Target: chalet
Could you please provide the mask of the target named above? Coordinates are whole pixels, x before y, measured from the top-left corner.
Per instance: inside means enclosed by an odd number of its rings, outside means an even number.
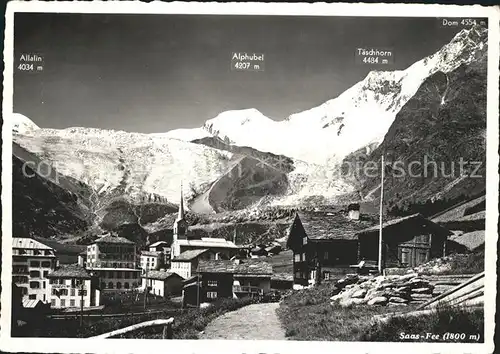
[[[199,290],[195,286],[185,287],[185,291],[186,297],[193,298],[189,294],[189,288],[198,291],[198,303],[211,302],[221,298],[230,298],[261,295],[271,288],[272,267],[269,263],[258,260],[247,259],[249,260],[220,260],[200,261],[197,270],[197,277],[193,281],[199,280]]]
[[[298,212],[295,217],[289,229],[287,247],[293,251],[293,270],[294,284],[301,286],[307,286],[323,279],[327,280],[334,276],[351,272],[350,265],[357,263],[358,259],[358,243],[357,232],[376,224],[378,218],[366,215],[350,218],[348,213],[337,211]]]
[[[218,254],[208,249],[197,249],[193,250],[189,250],[182,253],[171,261],[171,271],[178,274],[185,279],[190,278],[197,268],[200,260],[213,260],[218,258]]]
[[[382,254],[383,268],[396,267],[415,267],[434,258],[442,257],[446,251],[446,243],[448,236],[452,234],[449,230],[427,219],[420,214],[416,214],[396,219],[383,223],[382,228],[382,237],[383,243]],[[358,232],[359,247],[358,252],[358,259],[365,260],[377,261],[379,249],[379,226],[374,226]]]
[[[148,286],[149,292],[157,296],[166,297],[170,295],[180,295],[182,290],[182,283],[184,279],[182,277],[175,273],[162,270],[155,271],[151,271],[144,275],[142,275],[142,279],[143,287]]]
[[[271,278],[271,289],[279,290],[283,290],[292,289],[293,285],[293,275],[288,273],[274,273]]]

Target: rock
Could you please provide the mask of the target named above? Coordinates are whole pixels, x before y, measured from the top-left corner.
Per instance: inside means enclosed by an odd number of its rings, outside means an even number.
[[[352,299],[346,299],[339,302],[339,304],[343,307],[350,307],[354,305],[358,305],[362,304],[366,302],[364,299],[354,298],[350,298]]]
[[[398,297],[397,297],[394,296],[389,298],[389,302],[400,303],[406,303],[410,300],[404,298]]]
[[[395,288],[395,291],[400,292],[406,292],[410,290],[410,287],[406,286],[401,286],[403,287],[399,287]]]
[[[369,305],[385,305],[387,302],[387,297],[382,296],[378,296],[371,299],[366,303]]]
[[[424,287],[422,288],[416,288],[411,290],[412,294],[414,293],[427,294],[432,294],[433,289],[429,287]]]
[[[374,289],[370,289],[365,296],[368,300],[378,297],[382,297],[386,294],[385,293],[384,291],[377,291]]]
[[[398,303],[390,302],[386,305],[391,306],[408,306],[407,303]]]
[[[424,300],[432,298],[432,294],[413,293],[412,293],[411,295],[411,299],[416,300],[416,299],[420,299]]]
[[[364,298],[367,292],[367,290],[365,289],[358,289],[360,290],[356,290],[351,296],[351,298]]]
[[[418,274],[416,273],[410,273],[405,275],[404,275],[399,278],[399,280],[403,282],[409,280],[418,276]]]

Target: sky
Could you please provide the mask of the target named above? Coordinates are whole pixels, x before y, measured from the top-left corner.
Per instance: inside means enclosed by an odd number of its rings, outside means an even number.
[[[16,13],[14,27],[14,112],[24,114],[42,128],[62,128],[79,126],[147,133],[159,133],[174,129],[198,127],[225,110],[256,108],[271,119],[282,120],[293,114],[319,105],[337,96],[362,79],[372,70],[382,70],[380,67],[355,62],[355,50],[360,47],[393,49],[394,64],[383,66],[383,70],[400,70],[435,52],[452,39],[459,29],[442,27],[441,20],[434,18],[397,18],[254,16],[95,14]],[[264,71],[231,71],[231,54],[236,51],[265,54]],[[41,56],[43,70],[28,72],[17,69],[22,53]]]

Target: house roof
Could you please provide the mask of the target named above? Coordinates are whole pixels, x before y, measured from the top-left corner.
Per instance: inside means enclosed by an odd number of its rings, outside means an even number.
[[[110,235],[106,235],[94,241],[94,243],[101,243],[120,244],[133,244],[135,243],[123,237],[116,236]]]
[[[79,266],[75,264],[70,264],[66,265],[62,265],[57,269],[53,271],[51,271],[48,275],[49,278],[71,278],[90,279],[91,277],[90,276],[84,268]]]
[[[151,270],[153,271],[148,271],[147,274],[142,275],[141,277],[143,278],[159,280],[164,280],[170,277],[175,276],[181,278],[183,278],[181,276],[176,273],[166,271],[156,270]]]
[[[289,273],[275,273],[271,276],[271,280],[278,281],[293,281],[293,275]]]
[[[455,221],[465,216],[465,212],[469,209],[478,206],[486,200],[486,194],[477,198],[464,202],[462,202],[448,209],[433,216],[431,220],[434,222],[448,222]]]
[[[229,273],[239,275],[272,275],[272,265],[268,263],[261,260],[250,259],[246,259],[239,262],[228,260],[215,260],[205,261],[201,260],[198,266],[198,272],[203,273]]]
[[[156,242],[155,242],[149,245],[148,247],[154,247],[158,246],[162,244],[166,244],[168,245],[169,243],[165,241],[158,241]]]
[[[419,213],[415,214],[390,220],[382,224],[383,229],[387,228],[391,228],[408,222],[416,222],[420,221],[423,224],[432,226],[434,229],[438,229],[447,234],[451,236],[452,232],[425,218]],[[365,229],[358,232],[358,235],[377,234],[378,236],[379,229],[379,225],[376,225]]]
[[[57,240],[46,239],[39,237],[33,237],[33,239],[42,243],[54,249],[57,253],[72,254],[76,255],[80,253],[81,252],[86,250],[86,246],[82,245],[63,243],[56,241]]]
[[[200,239],[193,240],[181,239],[175,241],[178,245],[183,246],[203,247],[206,248],[228,248],[235,249],[240,248],[231,241],[228,241],[224,239],[218,238],[202,238]]]
[[[298,212],[297,214],[309,239],[314,240],[355,240],[357,237],[357,232],[376,224],[376,216],[364,215],[358,220],[353,220],[349,219],[346,213],[339,211],[334,211],[330,212],[324,211],[319,212]]]
[[[194,250],[188,250],[183,252],[178,256],[171,260],[173,261],[190,261],[198,257],[208,251],[210,250],[208,249],[196,249]]]
[[[159,251],[150,251],[144,250],[142,251],[141,252],[141,256],[147,256],[156,257],[160,255],[162,253]]]
[[[464,246],[468,249],[472,251],[485,244],[485,230],[479,230],[477,231],[470,232],[450,237],[450,240],[455,242]]]
[[[37,299],[32,300],[28,299],[24,299],[22,302],[22,306],[25,308],[34,308],[41,304],[43,305],[43,303],[41,300]]]
[[[12,248],[37,249],[42,250],[53,250],[53,248],[33,238],[23,238],[13,237],[12,240]]]

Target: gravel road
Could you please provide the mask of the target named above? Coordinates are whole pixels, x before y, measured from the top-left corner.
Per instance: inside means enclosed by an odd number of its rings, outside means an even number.
[[[200,335],[199,339],[229,339],[236,340],[240,339],[245,340],[285,340],[285,332],[281,325],[276,313],[279,303],[266,303],[262,304],[255,304],[249,305],[235,311],[226,313],[209,323],[204,332]]]

